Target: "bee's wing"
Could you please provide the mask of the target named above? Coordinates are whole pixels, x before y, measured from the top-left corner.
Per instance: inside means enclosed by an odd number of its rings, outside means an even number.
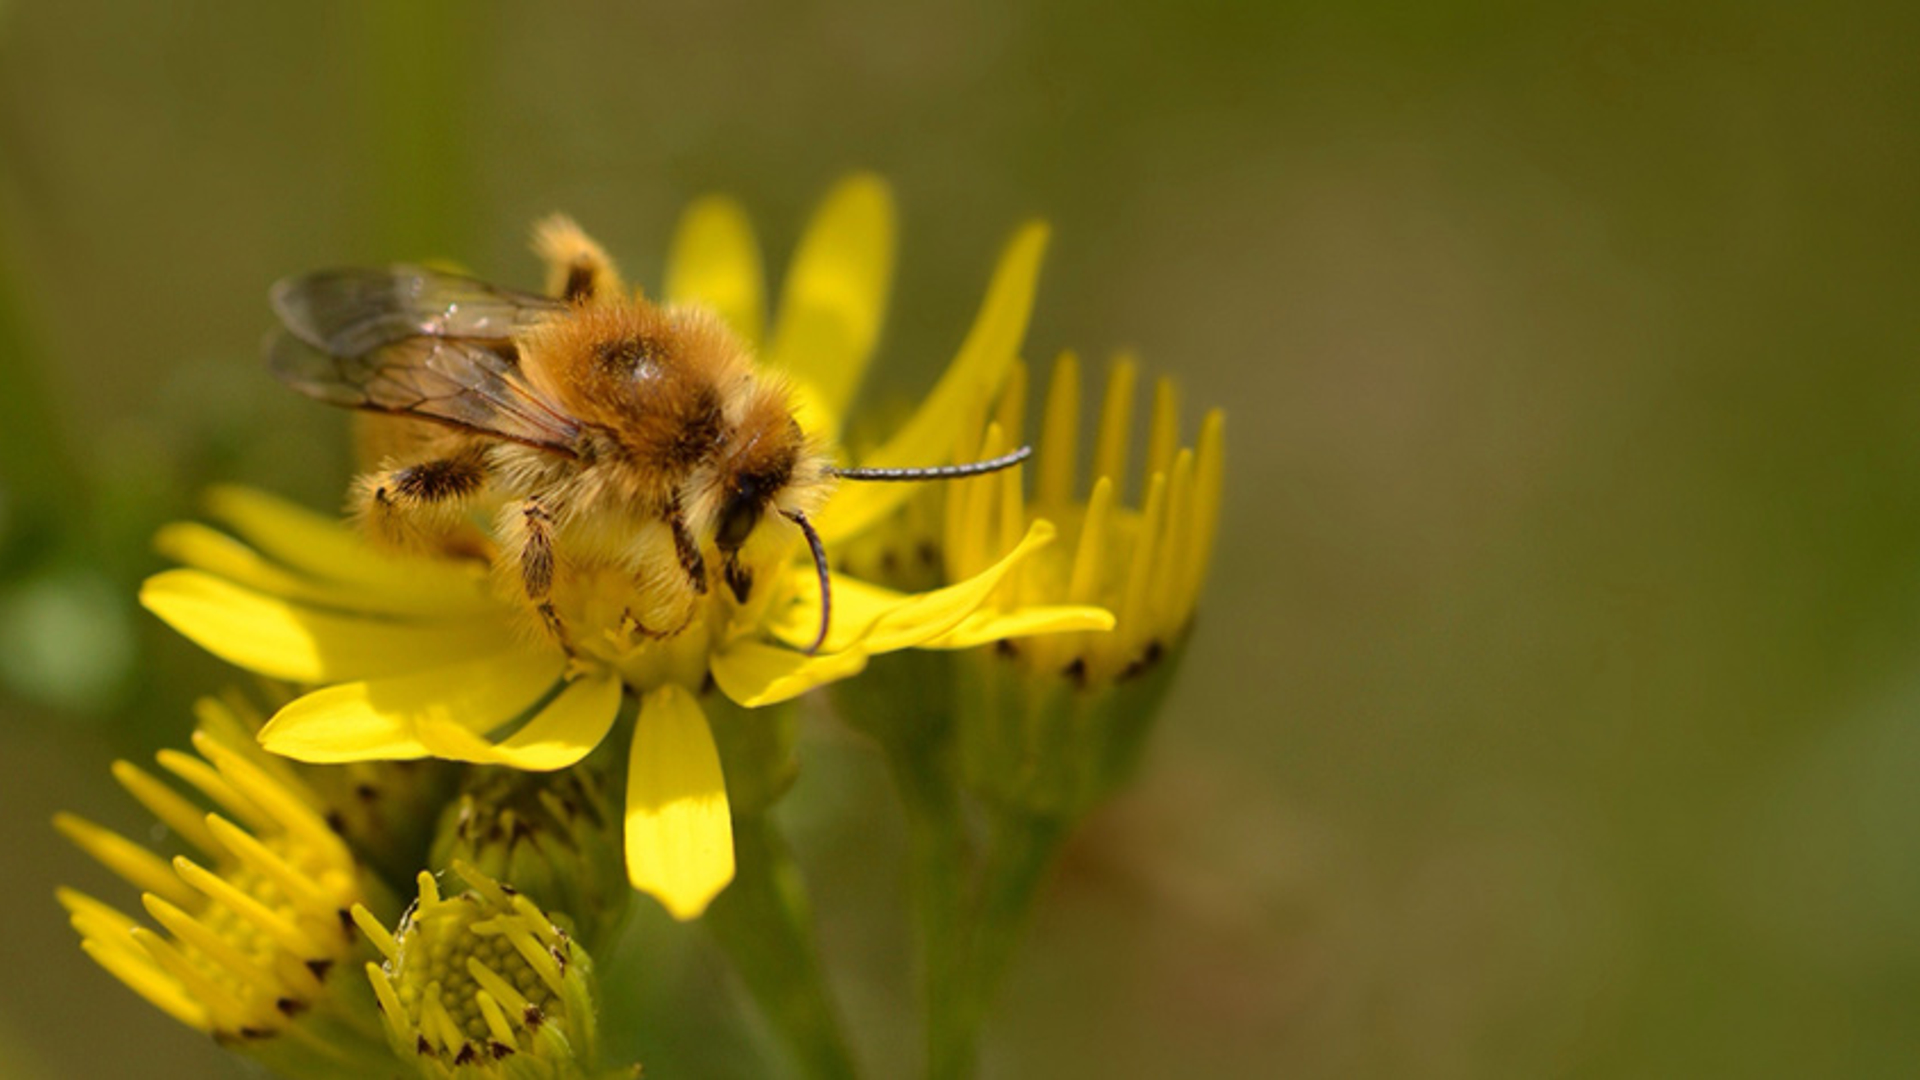
[[[566,307],[563,302],[538,295],[500,288],[475,279],[416,266],[401,265],[380,269],[355,269],[328,271],[282,280],[270,292],[271,303],[284,324],[295,336],[329,355],[354,357],[414,336],[506,341],[513,334]]]
[[[273,289],[272,302],[287,328],[271,337],[267,348],[269,367],[283,382],[318,400],[346,407],[411,416],[455,425],[572,455],[581,425],[528,382],[519,369],[511,333],[565,307],[557,301],[495,288],[475,280],[412,267],[390,269],[334,271],[283,281]]]

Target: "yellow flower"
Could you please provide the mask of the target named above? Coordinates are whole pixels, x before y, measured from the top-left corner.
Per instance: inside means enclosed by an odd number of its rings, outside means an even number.
[[[164,858],[139,843],[69,813],[56,816],[55,826],[88,853],[139,889],[146,913],[165,933],[72,888],[58,892],[88,955],[132,989],[175,1019],[293,1075],[332,1076],[357,1067],[383,1069],[391,1062],[373,1016],[372,998],[353,973],[368,949],[344,918],[356,904],[392,911],[398,906],[328,822],[335,808],[288,763],[263,753],[252,738],[259,721],[230,703],[205,699],[193,741],[198,756],[163,750],[157,762],[181,784],[215,807],[213,812],[138,766],[121,760],[112,767],[116,779],[198,855]]]
[[[716,589],[685,631],[661,640],[633,634],[621,621],[630,584],[610,579],[576,588],[566,619],[580,641],[571,659],[550,637],[523,634],[524,603],[498,596],[481,561],[385,554],[338,524],[256,492],[220,488],[209,509],[234,535],[193,524],[170,525],[158,538],[162,551],[186,565],[148,580],[141,601],[188,637],[239,667],[318,688],[282,708],[261,735],[269,750],[314,763],[432,757],[537,770],[569,767],[603,741],[629,692],[640,700],[630,751],[624,827],[629,879],[679,918],[695,918],[734,874],[730,814],[718,753],[698,696],[711,684],[743,707],[772,705],[860,671],[870,655],[910,647],[956,648],[1017,635],[1105,627],[1111,616],[1090,606],[979,610],[1001,579],[1052,541],[1053,527],[1037,521],[1005,555],[948,588],[908,596],[834,575],[831,631],[818,653],[808,653],[820,620],[814,565],[789,550],[748,549],[758,585],[743,605]],[[798,417],[811,436],[833,443],[877,338],[891,269],[894,226],[890,195],[878,180],[860,175],[834,189],[803,239],[787,276],[776,326],[763,338],[761,258],[744,215],[731,201],[710,198],[689,209],[674,243],[665,299],[708,304],[794,384]],[[1023,336],[1047,232],[1029,224],[1010,243],[954,362],[919,410],[862,465],[934,464],[958,442],[969,409],[1002,382]],[[885,517],[910,496],[913,485],[849,483],[815,517],[821,538],[836,544]]]
[[[597,989],[589,956],[535,902],[460,861],[452,870],[470,889],[444,897],[433,873],[418,874],[418,897],[392,933],[366,908],[354,908],[353,920],[380,951],[385,963],[367,962],[364,970],[378,1001],[392,1051],[427,1080],[503,1078],[585,1078],[597,1076]],[[616,1075],[637,1076],[631,1068]]]
[[[1015,471],[966,480],[949,487],[943,548],[950,577],[968,577],[996,560],[1034,520],[1058,522],[1063,542],[1007,573],[983,610],[1009,613],[1051,605],[1096,605],[1115,613],[1112,632],[1068,633],[1009,643],[971,660],[968,676],[960,679],[963,755],[970,784],[1042,816],[1077,816],[1110,791],[1130,770],[1191,625],[1210,560],[1221,507],[1224,461],[1224,414],[1216,408],[1204,417],[1195,447],[1181,446],[1177,391],[1167,378],[1156,383],[1137,505],[1123,504],[1138,368],[1130,357],[1115,362],[1102,404],[1087,488],[1079,487],[1076,464],[1082,395],[1078,360],[1068,353],[1055,364],[1031,463],[1039,474],[1030,501]],[[1025,377],[1021,370],[1010,380],[980,450],[991,455],[1024,427]]]
[[[626,881],[618,818],[602,788],[598,769],[583,767],[548,773],[495,769],[470,769],[461,793],[445,805],[426,865],[442,869],[460,862],[505,883],[544,908],[566,914],[581,945],[594,951],[613,941],[634,896]]]

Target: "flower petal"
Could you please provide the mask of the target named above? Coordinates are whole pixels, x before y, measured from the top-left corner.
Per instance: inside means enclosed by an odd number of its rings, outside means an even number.
[[[857,674],[866,665],[867,653],[862,650],[839,650],[812,655],[743,639],[728,645],[710,656],[710,669],[717,685],[727,697],[743,707],[757,707],[789,700],[818,686]],[[800,646],[811,644],[813,631],[808,631]]]
[[[880,331],[892,276],[895,235],[894,209],[887,184],[872,174],[858,174],[841,181],[826,198],[802,240],[785,278],[776,324],[766,358],[771,365],[808,384],[821,413],[810,428],[830,437],[836,434],[867,365]]]
[[[921,643],[919,647],[938,649],[964,649],[1005,639],[1082,631],[1111,631],[1115,624],[1115,616],[1109,611],[1098,606],[1025,606],[1010,612],[976,610],[950,632]]]
[[[1048,231],[1043,223],[1029,223],[1018,232],[1003,254],[974,323],[955,358],[930,395],[894,437],[859,464],[874,467],[928,466],[947,460],[957,442],[970,407],[975,407],[997,388],[1016,357],[1028,323]],[[917,485],[894,483],[846,483],[815,521],[819,532],[828,542],[854,535],[890,512],[915,492]]]
[[[625,827],[625,848],[630,881],[635,888],[657,898],[676,920],[695,919],[734,876],[730,809],[718,755],[706,718],[692,695],[678,685],[666,684],[645,695],[638,717],[630,753]]]
[[[448,604],[473,603],[477,576],[473,562],[413,556],[376,549],[342,522],[257,490],[234,486],[218,486],[205,495],[210,515],[234,528],[238,535],[268,558],[309,576],[430,602],[444,609]]]
[[[991,567],[964,581],[922,594],[903,594],[864,584],[857,588],[835,586],[833,622],[829,629],[827,648],[856,648],[871,655],[920,645],[953,631],[988,600],[997,584],[1012,569],[1054,539],[1055,527],[1044,519],[1035,521],[1019,544]],[[798,589],[788,606],[770,618],[769,629],[782,640],[804,644],[818,631],[818,598]]]
[[[619,713],[623,683],[610,673],[576,678],[510,737],[494,742],[459,723],[436,723],[421,727],[421,739],[435,757],[535,771],[552,771],[574,765],[600,744]]]
[[[500,605],[490,592],[483,563],[461,564],[470,571],[470,588],[465,598],[444,592],[427,595],[343,584],[307,576],[267,557],[234,537],[197,522],[178,522],[162,526],[155,538],[155,548],[169,559],[269,595],[312,603],[316,606],[406,616],[444,616],[499,610]],[[369,549],[366,558],[378,558],[378,554]]]
[[[711,196],[693,203],[682,215],[669,256],[664,296],[670,304],[699,303],[717,312],[729,326],[757,350],[762,345],[764,330],[764,271],[761,256],[747,215],[737,203],[725,197]]]
[[[139,592],[142,604],[182,634],[226,661],[263,675],[306,684],[391,675],[509,649],[517,639],[507,620],[465,619],[434,622],[415,622],[329,611],[268,596],[196,570],[176,569],[150,577]]]
[[[261,729],[260,742],[269,751],[304,761],[322,763],[436,756],[446,741],[441,729],[453,725],[479,734],[496,730],[531,709],[552,691],[566,664],[559,653],[512,651],[394,677],[342,683],[314,691],[287,704]],[[440,736],[438,748],[425,736],[430,732]]]

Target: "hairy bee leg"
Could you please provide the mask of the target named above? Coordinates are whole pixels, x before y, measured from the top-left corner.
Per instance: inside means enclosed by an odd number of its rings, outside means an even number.
[[[459,514],[467,502],[484,489],[490,477],[483,455],[465,451],[444,457],[434,458],[362,476],[355,489],[355,513],[375,535],[399,547],[430,548],[445,540],[458,524]]]
[[[624,614],[623,628],[629,635],[638,634],[657,639],[677,635],[692,623],[698,610],[698,597],[707,594],[706,565],[698,544],[685,522],[677,499],[671,499],[659,519],[671,537],[678,569],[657,558],[644,559],[636,570],[633,582],[639,612],[630,606]]]
[[[562,215],[556,215],[537,224],[535,235],[535,249],[548,266],[548,290],[562,299],[574,303],[625,297],[626,287],[609,256],[570,219]]]
[[[681,568],[685,572],[696,595],[706,595],[707,589],[706,570],[704,560],[697,542],[686,525],[677,496],[669,504],[665,518],[671,532]]]
[[[536,497],[525,500],[520,509],[524,528],[520,552],[520,570],[525,593],[542,619],[547,629],[570,657],[575,654],[568,633],[551,599],[554,570],[553,522],[550,514],[540,499]]]
[[[753,583],[752,571],[739,563],[735,552],[723,552],[722,575],[738,602],[743,604],[747,602]]]

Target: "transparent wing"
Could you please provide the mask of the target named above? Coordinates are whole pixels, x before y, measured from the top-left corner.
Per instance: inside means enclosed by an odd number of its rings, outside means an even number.
[[[311,397],[334,405],[438,421],[572,455],[580,424],[523,378],[511,334],[565,308],[559,301],[497,288],[476,280],[405,265],[385,270],[330,271],[282,281],[272,289],[272,304],[286,326],[267,342],[268,367],[284,382]]]
[[[274,335],[267,347],[270,370],[285,383],[315,399],[339,406],[440,421],[572,456],[581,426],[521,380],[509,344],[416,336],[356,357],[337,357],[315,348],[287,330]]]
[[[416,266],[402,265],[379,269],[355,269],[328,271],[282,280],[270,292],[272,305],[289,332],[329,355],[354,357],[414,336],[504,341],[520,330],[566,307],[563,302],[538,295],[500,288],[475,279]]]

